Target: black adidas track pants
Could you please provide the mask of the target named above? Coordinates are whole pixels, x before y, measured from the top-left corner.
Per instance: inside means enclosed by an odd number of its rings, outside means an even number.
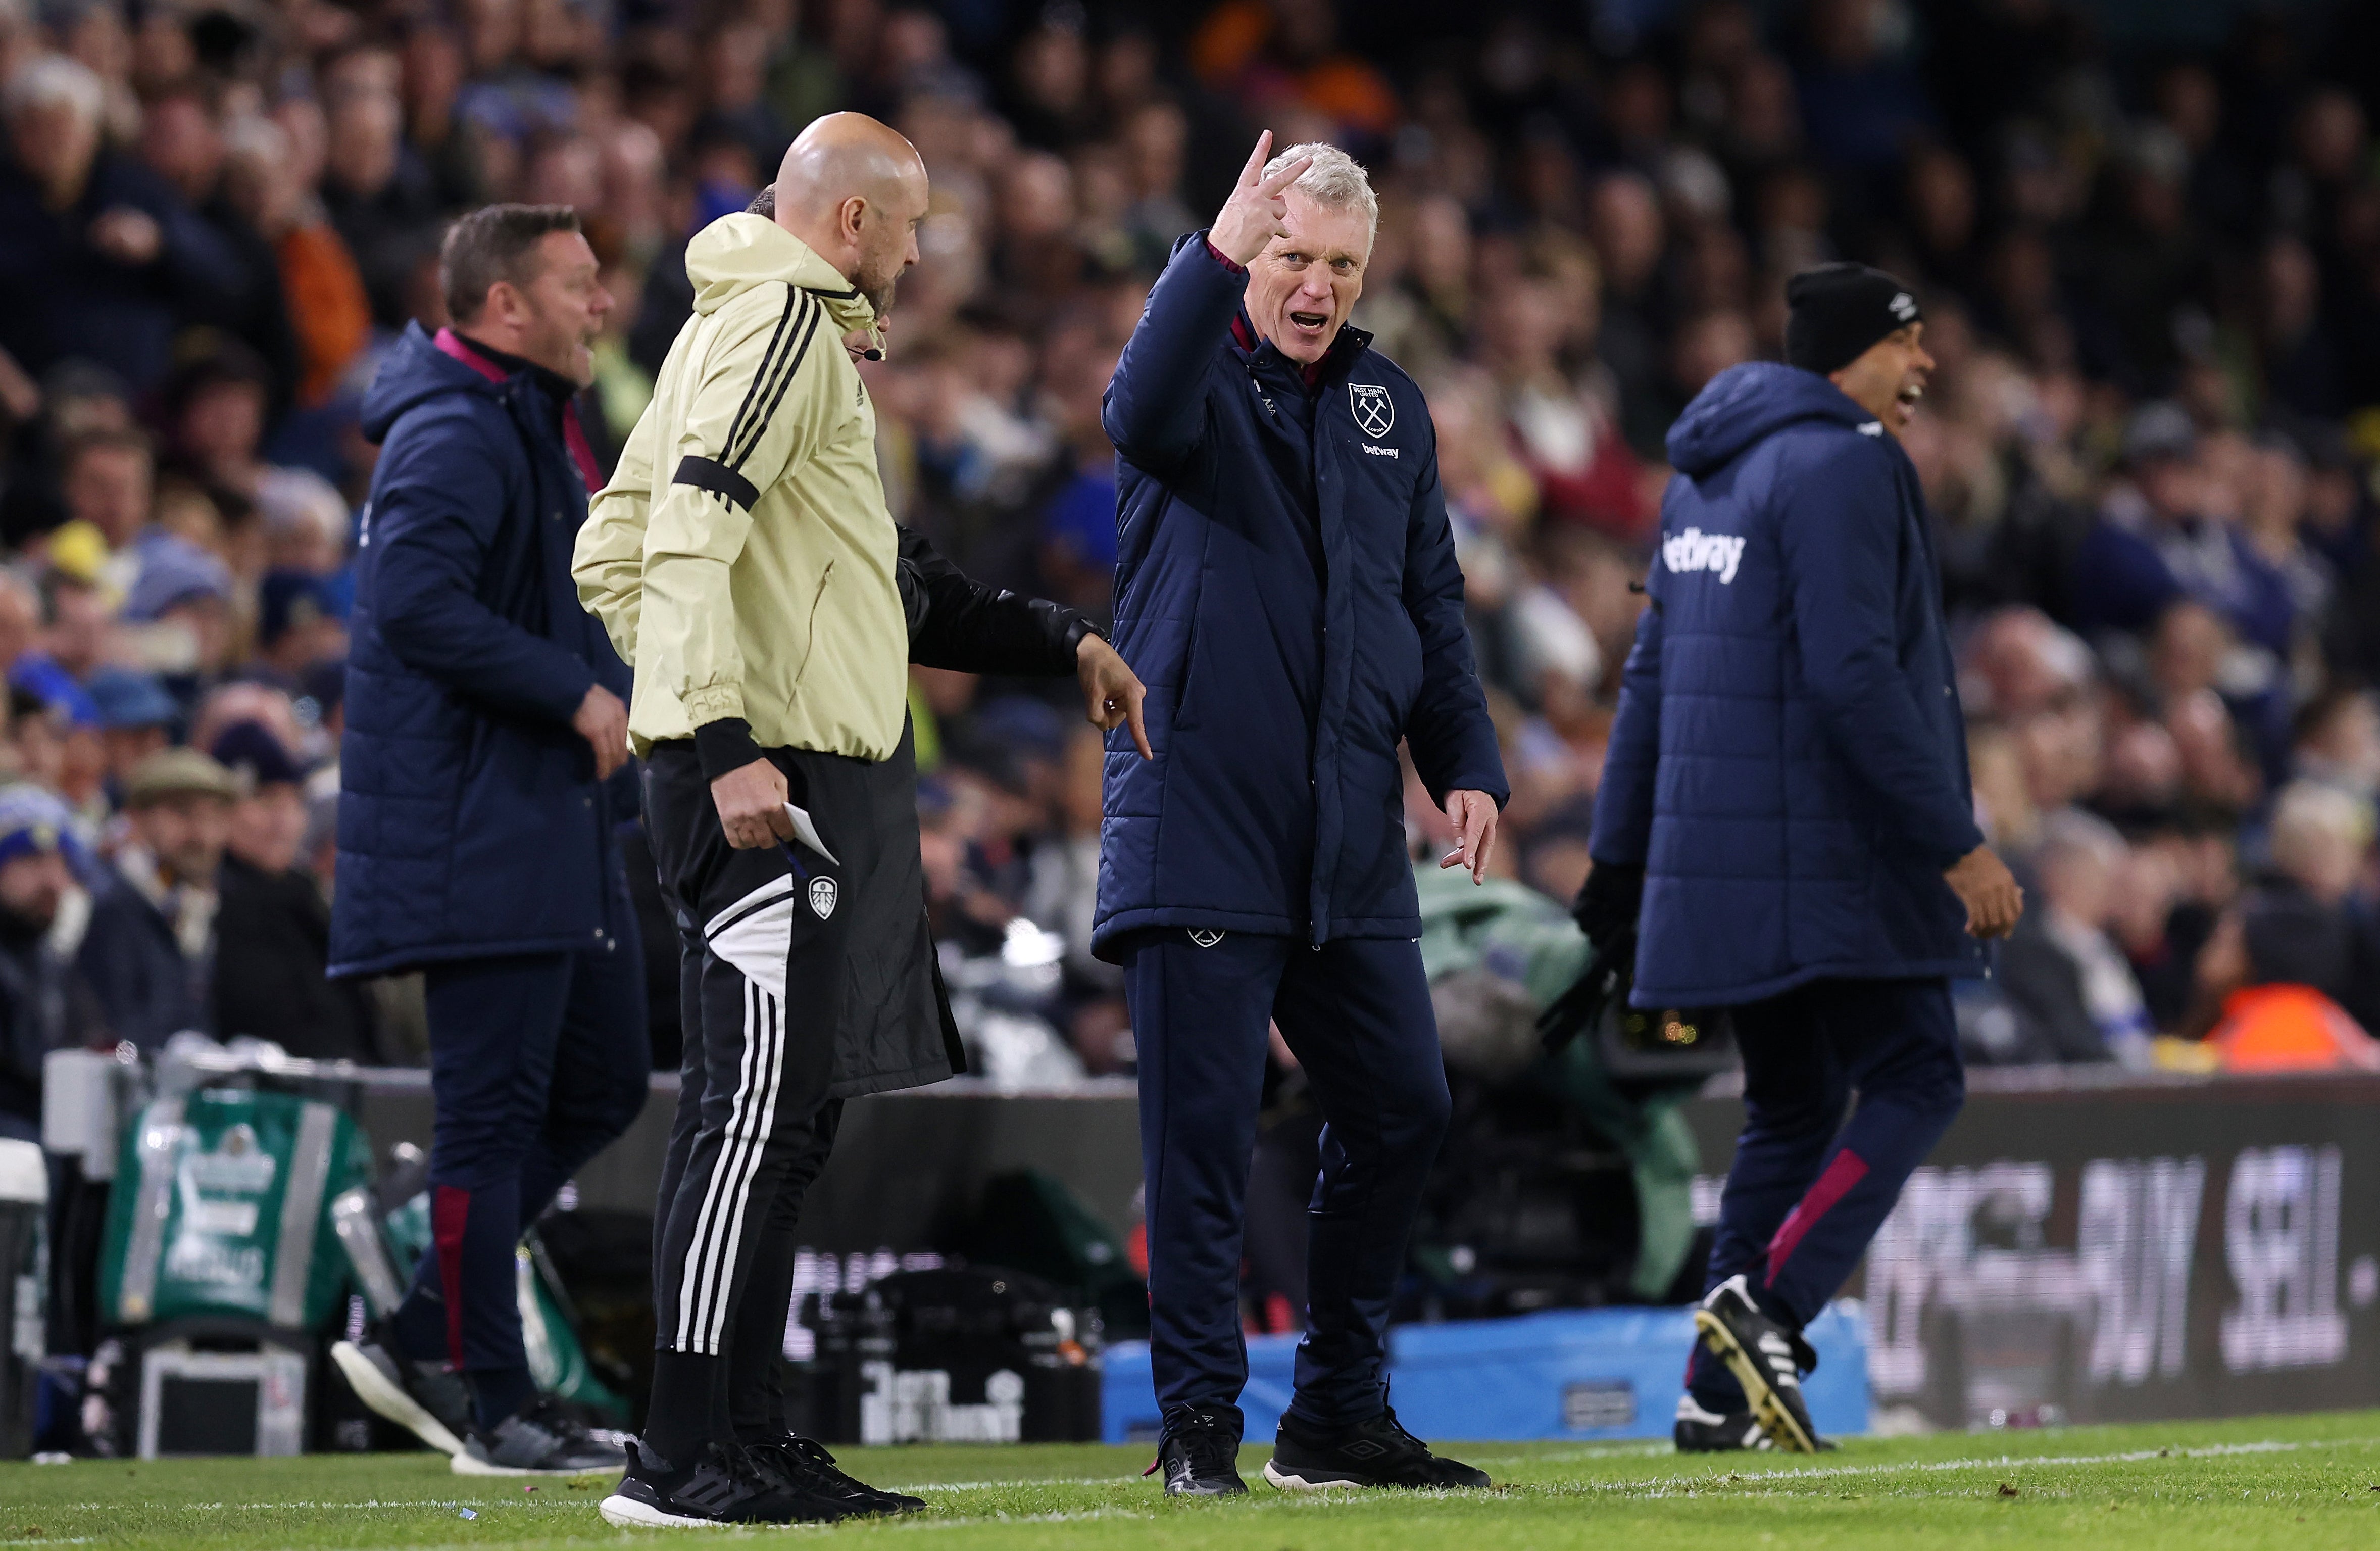
[[[655,1278],[657,1349],[731,1359],[727,1371],[771,1372],[786,1319],[786,1299],[767,1289],[789,1276],[801,1196],[825,1162],[842,1106],[832,1097],[836,1031],[844,1017],[851,925],[859,913],[845,903],[880,868],[887,842],[915,844],[914,831],[872,823],[868,764],[847,757],[779,749],[767,756],[786,774],[793,800],[808,810],[832,859],[802,843],[741,851],[728,847],[692,742],[658,743],[645,764],[645,815],[665,898],[681,929],[686,1044],[681,1101],[657,1202]]]

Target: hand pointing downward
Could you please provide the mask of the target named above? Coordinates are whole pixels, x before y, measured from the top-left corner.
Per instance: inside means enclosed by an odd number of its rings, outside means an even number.
[[[1467,864],[1476,885],[1483,883],[1494,845],[1500,812],[1493,798],[1478,790],[1460,789],[1449,792],[1443,809],[1457,831],[1457,846],[1439,861],[1440,870]]]

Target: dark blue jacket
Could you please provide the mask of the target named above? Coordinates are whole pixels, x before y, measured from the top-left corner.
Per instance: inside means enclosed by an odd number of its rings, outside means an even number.
[[[120,372],[138,394],[157,385],[171,366],[173,336],[184,324],[228,321],[256,287],[271,279],[247,268],[238,250],[192,211],[169,186],[136,161],[105,151],[98,154],[78,203],[62,213],[49,209],[43,192],[5,152],[0,150],[0,295],[16,299],[0,310],[0,345],[36,377],[65,358],[84,357]],[[100,251],[90,240],[90,227],[101,214],[122,206],[138,210],[158,223],[160,254],[147,265],[128,266]]]
[[[1463,622],[1462,582],[1440,492],[1429,411],[1415,385],[1357,329],[1342,329],[1312,387],[1269,344],[1254,348],[1240,305],[1245,276],[1220,261],[1199,233],[1178,243],[1106,392],[1103,423],[1118,449],[1119,521],[1115,645],[1149,689],[1146,721],[1156,758],[1144,763],[1122,730],[1109,736],[1095,952],[1133,928],[1172,925],[1327,938],[1419,936],[1418,908],[1406,850],[1398,742],[1405,739],[1434,800],[1468,788],[1504,800],[1509,793]]]
[[[1973,813],[1962,720],[1919,481],[1904,451],[1873,417],[1815,372],[1756,362],[1726,371],[1698,395],[1668,435],[1674,477],[1664,498],[1661,532],[1597,802],[1591,853],[1597,862],[1645,868],[1634,999],[1641,1006],[1731,1005],[1764,998],[1816,977],[1880,978],[1977,974],[1985,959],[1942,873],[1984,841]]]
[[[330,973],[381,973],[441,959],[602,947],[620,931],[625,871],[611,832],[614,802],[595,780],[592,751],[568,724],[593,683],[628,696],[628,677],[598,623],[578,606],[569,564],[589,499],[547,395],[527,370],[498,384],[443,353],[418,326],[410,326],[380,369],[364,404],[363,431],[382,445],[360,534],[346,694]]]

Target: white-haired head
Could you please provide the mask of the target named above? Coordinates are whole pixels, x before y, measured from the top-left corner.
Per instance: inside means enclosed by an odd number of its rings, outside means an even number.
[[[2269,848],[2273,865],[2328,905],[2350,894],[2375,832],[2372,805],[2357,795],[2309,780],[2298,780],[2284,788],[2276,800],[2269,830]]]
[[[8,79],[1,101],[9,118],[30,110],[66,108],[86,125],[96,125],[105,109],[105,89],[101,78],[87,66],[65,55],[41,55],[18,68]]]
[[[1261,177],[1269,179],[1300,159],[1312,158],[1308,167],[1291,186],[1327,208],[1361,212],[1367,222],[1367,231],[1376,238],[1379,206],[1365,167],[1343,150],[1325,142],[1309,142],[1290,147],[1273,156],[1264,166]]]

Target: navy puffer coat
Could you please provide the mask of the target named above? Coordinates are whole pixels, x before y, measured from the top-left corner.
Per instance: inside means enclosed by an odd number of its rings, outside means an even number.
[[[569,567],[589,495],[546,392],[530,370],[496,381],[445,353],[416,324],[400,339],[377,374],[364,405],[364,434],[382,444],[359,543],[346,691],[330,973],[380,974],[444,959],[608,947],[634,927],[613,824],[635,812],[595,780],[592,751],[569,724],[590,686],[601,682],[625,700],[630,681],[599,623],[578,606]]]
[[[1668,437],[1676,476],[1663,499],[1661,534],[1597,799],[1591,852],[1597,862],[1645,869],[1634,1000],[1643,1007],[1730,1005],[1764,998],[1812,979],[1973,975],[1985,962],[1943,872],[1984,841],[1973,813],[1962,720],[1918,477],[1897,439],[1821,375],[1783,365],[1754,362],[1722,372],[1689,406]]]
[[[1202,232],[1178,244],[1108,387],[1103,421],[1118,450],[1120,540],[1114,644],[1149,689],[1146,721],[1156,758],[1143,762],[1123,731],[1109,736],[1095,951],[1112,957],[1117,937],[1138,927],[1181,926],[1309,937],[1418,937],[1421,924],[1405,840],[1398,744],[1404,739],[1435,801],[1456,788],[1510,795],[1463,621],[1462,582],[1440,491],[1429,410],[1416,386],[1357,329],[1343,329],[1310,386],[1295,364],[1255,339],[1240,306],[1246,277],[1208,248]]]

